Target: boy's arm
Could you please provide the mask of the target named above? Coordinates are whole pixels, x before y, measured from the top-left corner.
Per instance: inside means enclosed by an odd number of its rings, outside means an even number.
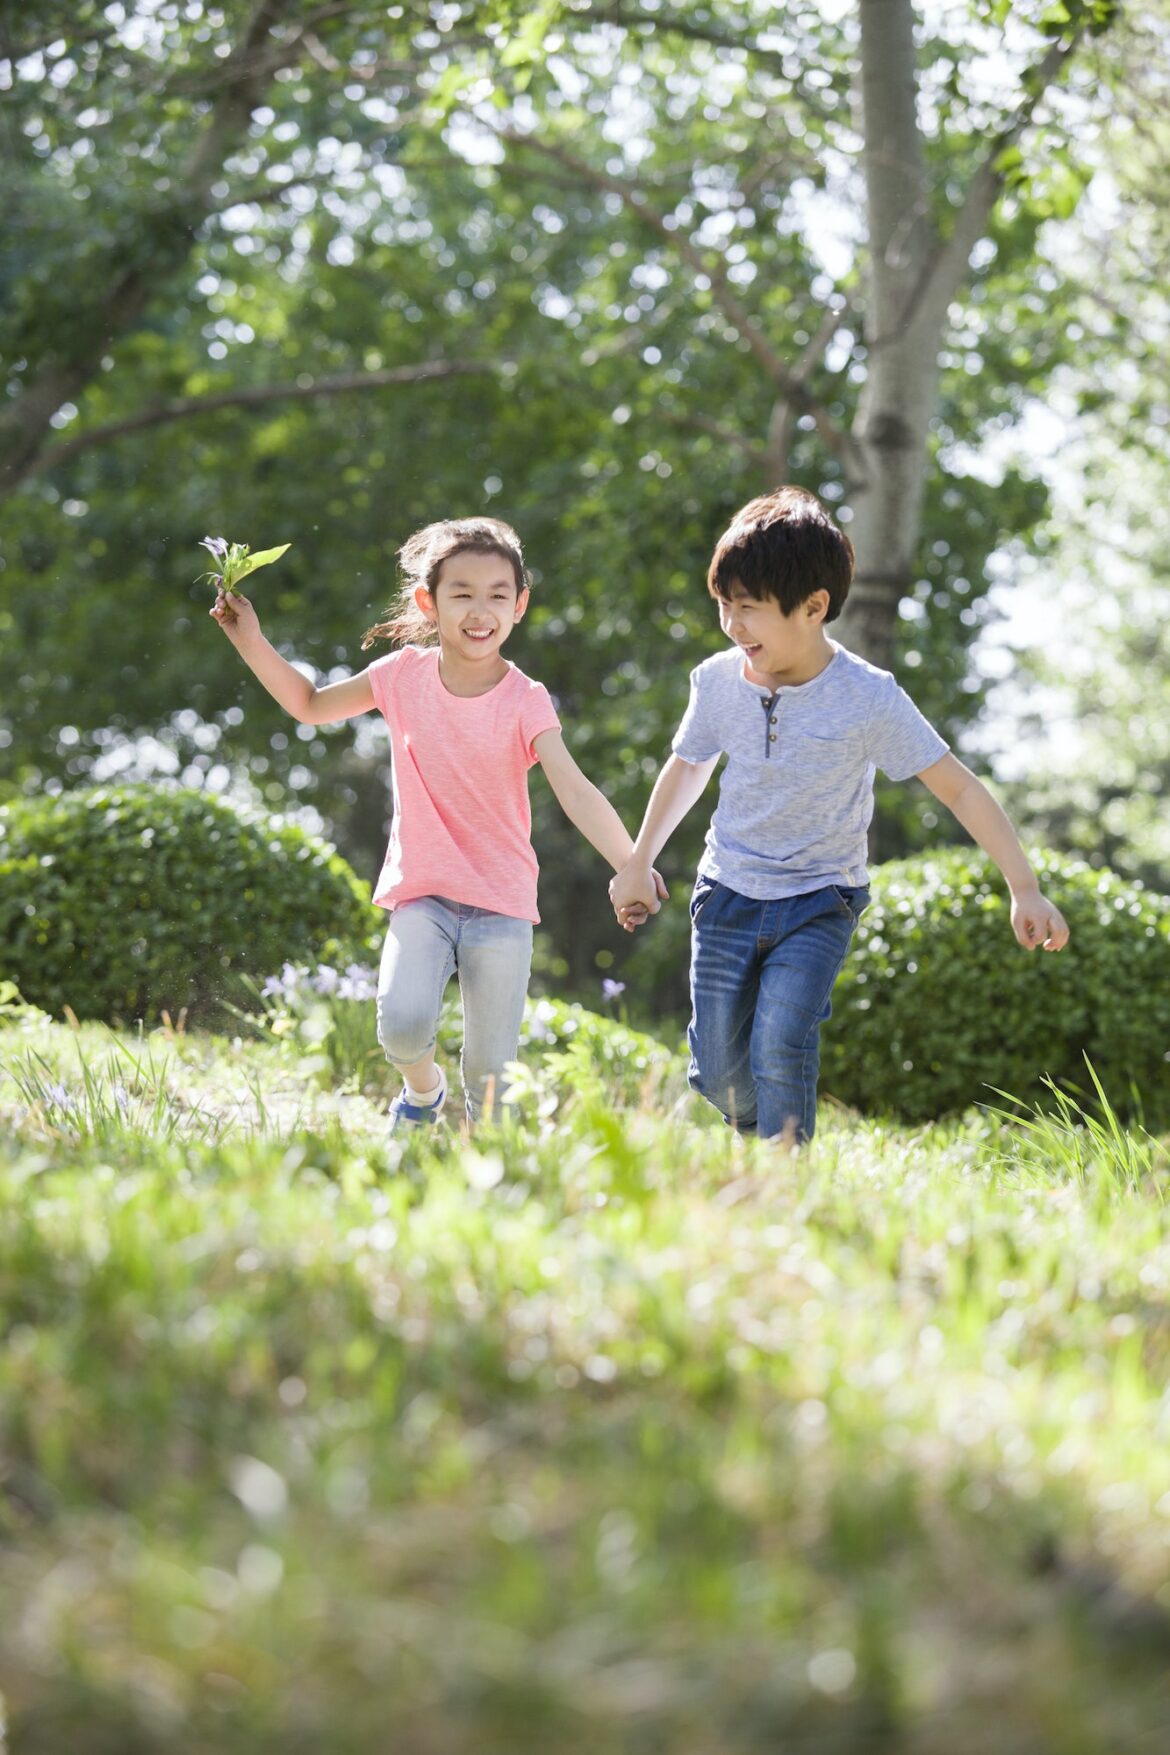
[[[1038,881],[1006,814],[984,784],[953,755],[948,754],[917,775],[931,792],[944,804],[999,868],[1011,892],[1011,922],[1017,941],[1027,949],[1062,950],[1069,940],[1069,927],[1060,913],[1040,892]]]
[[[262,633],[254,607],[244,595],[219,593],[210,613],[270,695],[298,721],[310,724],[336,723],[372,709],[376,706],[367,672],[320,689],[274,649]]]
[[[620,921],[629,909],[640,906],[655,914],[666,895],[665,886],[656,891],[653,862],[675,829],[703,792],[719,760],[718,755],[703,763],[692,763],[672,754],[664,765],[656,781],[635,843],[629,859],[610,885],[610,897]]]
[[[560,731],[549,729],[534,738],[533,748],[554,794],[569,820],[616,870],[620,870],[629,857],[634,843],[613,806],[593,783],[589,781],[565,746]],[[656,874],[651,875],[651,889],[665,894],[665,886]]]

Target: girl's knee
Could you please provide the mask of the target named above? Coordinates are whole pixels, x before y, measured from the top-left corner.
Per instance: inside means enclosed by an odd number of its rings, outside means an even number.
[[[435,1019],[416,1010],[406,1009],[381,1000],[378,1007],[377,1035],[379,1043],[388,1060],[397,1066],[410,1066],[425,1056],[435,1045]]]

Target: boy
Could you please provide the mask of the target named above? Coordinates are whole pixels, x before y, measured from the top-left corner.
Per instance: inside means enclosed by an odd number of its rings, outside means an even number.
[[[733,649],[706,660],[692,672],[690,702],[654,788],[632,855],[609,888],[621,924],[633,909],[659,910],[651,866],[670,835],[701,794],[722,754],[728,756],[692,900],[690,1083],[739,1131],[801,1144],[814,1134],[820,1024],[829,1017],[831,990],[868,897],[866,859],[875,767],[896,781],[917,775],[997,864],[1011,891],[1013,932],[1023,947],[1060,951],[1069,940],[1066,921],[1044,897],[1009,820],[983,784],[960,763],[891,676],[830,640],[824,630],[845,604],[853,569],[853,547],[812,494],[786,486],[743,507],[716,546],[706,581]]]

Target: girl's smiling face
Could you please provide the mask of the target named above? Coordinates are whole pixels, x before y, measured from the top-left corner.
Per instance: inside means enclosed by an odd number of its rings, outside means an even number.
[[[500,553],[466,550],[444,560],[432,591],[420,585],[414,595],[421,612],[437,627],[443,656],[459,663],[481,663],[499,659],[500,648],[527,608],[528,590],[518,590],[512,561]]]

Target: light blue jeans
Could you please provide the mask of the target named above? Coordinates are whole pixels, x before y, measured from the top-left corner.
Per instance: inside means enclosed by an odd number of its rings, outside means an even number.
[[[531,922],[429,895],[396,906],[391,914],[381,962],[378,991],[378,1040],[390,1062],[400,1068],[414,1064],[433,1049],[444,991],[452,974],[457,972],[465,1017],[461,1069],[468,1120],[478,1120],[491,1089],[495,1100],[501,1092],[505,1063],[516,1058],[532,957],[533,933]]]

